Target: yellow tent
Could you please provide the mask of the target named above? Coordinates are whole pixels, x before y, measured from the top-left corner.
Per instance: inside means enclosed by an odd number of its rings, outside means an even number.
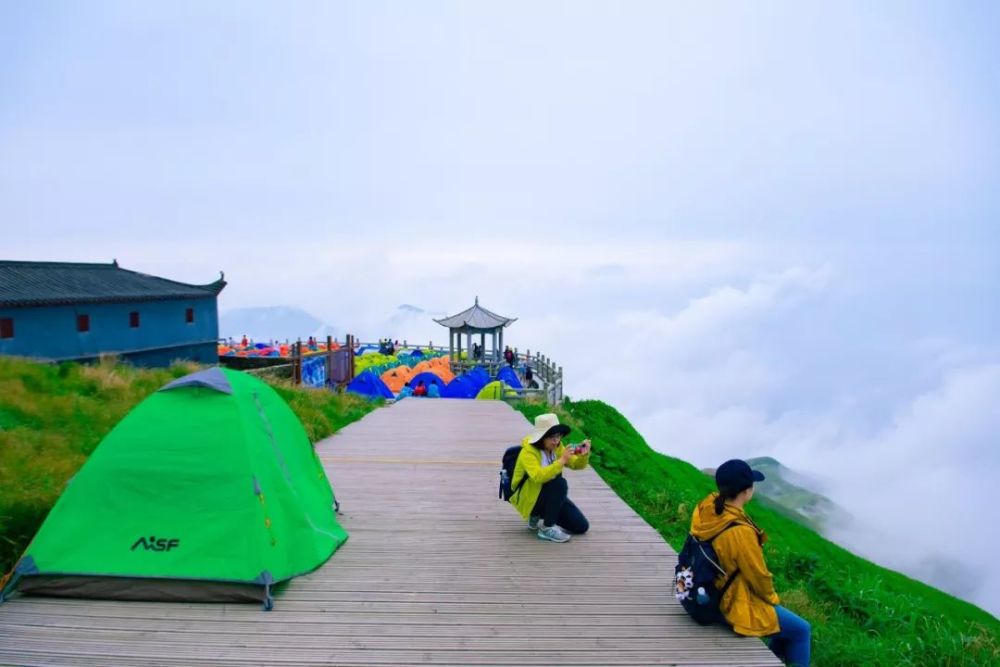
[[[517,392],[501,381],[493,381],[484,386],[476,396],[476,400],[500,400],[505,397],[517,397]]]

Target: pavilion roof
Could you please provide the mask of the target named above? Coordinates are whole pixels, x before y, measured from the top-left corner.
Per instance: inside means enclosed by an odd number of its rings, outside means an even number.
[[[518,318],[505,317],[492,312],[480,306],[476,297],[475,305],[453,316],[433,320],[436,322],[451,329],[463,328],[480,329],[492,329],[508,326]]]

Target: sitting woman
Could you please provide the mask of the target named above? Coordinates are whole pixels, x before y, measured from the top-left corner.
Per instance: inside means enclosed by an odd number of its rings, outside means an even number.
[[[589,439],[574,448],[564,446],[560,440],[571,431],[568,426],[560,424],[555,414],[542,414],[535,419],[535,429],[522,440],[522,447],[515,466],[511,484],[514,493],[509,500],[528,523],[529,530],[537,530],[538,538],[556,542],[567,542],[572,534],[583,534],[589,529],[589,523],[582,513],[568,497],[568,483],[562,475],[563,467],[581,470],[587,466],[591,449]]]
[[[720,465],[715,474],[718,493],[712,493],[697,506],[692,517],[691,533],[697,540],[711,540],[720,564],[728,576],[721,576],[715,581],[717,589],[724,590],[720,603],[720,609],[726,621],[738,635],[768,637],[770,649],[789,665],[808,667],[810,659],[810,624],[782,606],[773,586],[772,576],[764,562],[762,546],[766,540],[766,534],[747,516],[744,507],[754,495],[754,482],[764,481],[764,475],[741,460],[730,460]]]

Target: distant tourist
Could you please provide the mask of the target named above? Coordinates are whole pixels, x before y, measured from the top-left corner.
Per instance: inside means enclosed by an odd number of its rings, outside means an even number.
[[[434,382],[431,382],[428,387],[427,392],[427,397],[432,398],[441,398],[440,389],[438,384]]]
[[[417,386],[413,390],[413,395],[419,397],[425,397],[427,394],[427,389],[425,385],[423,380],[419,380]]]
[[[532,389],[536,389],[540,386],[538,384],[534,379],[533,371],[531,367],[527,366],[525,369],[524,378],[526,387]]]
[[[474,360],[479,359],[481,355],[480,347],[478,343],[473,343],[473,350],[472,348],[473,355],[472,355]]]
[[[397,400],[402,400],[402,399],[413,395],[414,393],[413,389],[410,386],[409,382],[406,382],[397,396]]]
[[[248,346],[249,342],[247,336],[244,334],[241,341],[241,347],[245,348]]]
[[[787,664],[805,667],[809,665],[811,628],[808,622],[782,606],[773,586],[772,576],[764,561],[762,546],[767,540],[766,534],[746,514],[744,507],[754,495],[754,482],[764,481],[764,475],[741,460],[730,460],[718,467],[715,476],[718,492],[710,494],[696,507],[692,518],[691,533],[697,540],[710,540],[723,570],[732,578],[720,601],[720,609],[726,621],[738,635],[767,637],[770,649]],[[715,587],[722,590],[728,579],[720,575]]]
[[[534,428],[522,441],[522,447],[516,463],[510,486],[516,491],[509,500],[528,523],[528,529],[537,530],[537,538],[557,542],[567,542],[571,536],[585,533],[589,527],[589,521],[568,497],[568,484],[562,473],[565,467],[581,471],[588,465],[591,446],[589,439],[575,447],[562,445],[562,438],[570,432],[569,426],[560,424],[556,414],[542,414],[535,419]]]
[[[504,359],[509,366],[513,367],[514,361],[514,354],[510,347],[506,345],[506,348],[503,354]]]

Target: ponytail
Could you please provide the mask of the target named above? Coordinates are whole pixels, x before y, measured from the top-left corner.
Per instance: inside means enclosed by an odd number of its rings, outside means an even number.
[[[718,494],[714,500],[715,515],[722,515],[726,500],[730,500],[734,498],[744,491],[748,486],[737,490],[731,487],[725,486],[718,486],[719,490]]]

